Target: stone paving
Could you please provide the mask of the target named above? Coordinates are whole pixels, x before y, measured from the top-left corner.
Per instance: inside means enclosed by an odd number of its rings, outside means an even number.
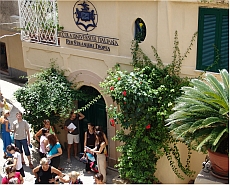
[[[16,118],[15,115],[18,110],[23,111],[23,109],[20,104],[15,99],[13,95],[14,92],[23,85],[18,82],[13,81],[12,79],[6,78],[5,77],[1,75],[0,84],[1,91],[8,102],[12,103],[14,106],[12,110],[11,111],[9,119],[11,125]],[[77,171],[81,174],[80,177],[84,184],[93,184],[94,182],[93,176],[94,174],[93,172],[89,174],[84,172],[85,164],[84,164],[72,157],[70,165],[66,160],[67,158],[67,154],[65,150],[62,155],[61,158],[61,162],[60,166],[65,169],[62,173],[68,173],[72,171]],[[30,183],[34,184],[35,179],[31,169],[29,167],[28,162],[26,156],[25,159],[26,165],[23,166],[25,173],[24,184],[28,184]],[[112,184],[114,179],[118,177],[118,172],[114,170],[110,169],[107,168],[107,184]],[[33,163],[35,167],[39,164],[39,159],[38,149],[34,146],[29,150],[31,151]],[[5,159],[3,159],[3,150],[0,149],[0,183],[3,176],[4,178],[5,174],[3,172],[3,164],[4,166]],[[2,148],[3,144],[1,138],[0,141],[0,148]],[[32,138],[32,133],[31,136]]]

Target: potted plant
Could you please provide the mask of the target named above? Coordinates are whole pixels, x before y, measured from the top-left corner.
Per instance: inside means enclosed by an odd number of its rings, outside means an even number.
[[[215,174],[215,176],[223,176],[224,178],[228,178],[228,158],[229,136],[229,73],[224,69],[220,71],[220,75],[222,80],[220,82],[217,78],[210,74],[206,74],[205,79],[192,79],[191,82],[192,86],[188,87],[184,87],[181,89],[185,92],[177,100],[174,109],[174,113],[170,115],[167,125],[168,125],[171,132],[178,140],[182,140],[187,142],[194,149],[201,152],[205,153],[209,150],[209,156],[211,163],[212,174]],[[218,157],[213,157],[213,153],[222,158],[217,160],[217,162],[212,160]],[[221,166],[221,162],[223,162],[225,166]]]

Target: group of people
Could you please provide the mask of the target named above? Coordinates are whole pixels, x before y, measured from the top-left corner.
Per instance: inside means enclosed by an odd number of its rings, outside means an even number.
[[[0,119],[1,126],[1,130],[3,145],[4,156],[3,157],[7,160],[5,164],[8,164],[5,168],[6,175],[2,180],[2,184],[17,183],[22,183],[24,182],[23,177],[25,177],[25,175],[23,165],[25,165],[25,161],[23,155],[23,151],[27,157],[29,164],[29,166],[32,170],[34,167],[32,163],[30,153],[29,146],[31,146],[30,140],[30,136],[29,125],[26,121],[22,119],[22,113],[17,111],[16,115],[16,119],[13,123],[12,128],[8,119],[10,115],[10,111],[5,109],[2,110],[2,115]],[[12,141],[11,132],[13,135],[13,139]]]
[[[62,183],[80,184],[84,183],[77,177],[81,174],[73,170],[68,176],[68,178],[64,178],[64,176],[62,173],[62,168],[59,167],[60,163],[60,156],[62,155],[62,151],[61,146],[55,134],[54,128],[50,124],[50,120],[44,120],[44,128],[40,129],[35,135],[36,140],[40,142],[40,158],[41,156],[40,166],[33,169],[33,172],[36,177],[36,183],[40,184],[53,183],[64,182]],[[108,145],[108,141],[105,134],[102,131],[100,127],[94,127],[92,123],[88,123],[88,130],[85,132],[84,145],[85,148],[91,148],[84,151],[93,154],[97,160],[98,170],[99,173],[95,174],[94,178],[96,184],[101,184],[106,183],[106,157],[104,154],[104,150],[107,150],[106,147]],[[68,148],[67,149],[67,162],[70,163],[71,161],[71,148],[73,144],[74,150],[74,158],[79,160],[78,154],[79,134],[79,120],[83,120],[85,116],[81,113],[77,113],[71,112],[69,118],[65,122],[64,129],[68,132],[67,135]],[[91,173],[90,161],[89,159],[86,165],[86,171]]]
[[[95,126],[91,123],[88,123],[88,129],[85,133],[84,142],[84,152],[93,154],[96,159],[96,163],[98,168],[98,172],[103,175],[103,182],[107,183],[106,182],[106,166],[107,168],[106,162],[106,158],[108,141],[106,136],[105,134],[99,126],[93,127]],[[91,172],[92,164],[90,159],[88,157],[88,163],[87,161],[86,166],[85,170],[88,172]]]
[[[4,154],[4,158],[13,161],[6,166],[5,171],[7,175],[2,180],[2,184],[18,183],[21,184],[24,182],[23,177],[25,177],[23,166],[25,162],[23,155],[23,151],[27,157],[29,164],[29,166],[32,170],[36,178],[35,184],[45,184],[61,182],[75,184],[80,184],[84,183],[79,178],[79,173],[74,171],[69,174],[67,179],[61,171],[63,170],[60,166],[60,157],[62,154],[62,149],[58,139],[55,133],[54,127],[50,125],[50,121],[48,119],[44,120],[44,127],[39,130],[35,135],[35,139],[39,142],[40,146],[39,150],[40,158],[40,165],[34,168],[31,159],[29,147],[30,145],[30,134],[28,122],[22,119],[22,112],[16,112],[16,118],[11,128],[8,118],[10,115],[10,111],[3,108],[3,103],[0,98],[0,106],[2,113],[0,120]],[[105,135],[99,127],[94,127],[92,123],[88,123],[88,129],[85,133],[84,143],[85,153],[90,153],[95,156],[96,161],[98,168],[98,172],[94,177],[96,184],[105,183],[106,181],[106,159],[105,152],[108,141]],[[71,163],[70,153],[71,153],[72,144],[74,148],[74,158],[79,160],[78,154],[79,134],[79,120],[83,120],[85,116],[81,113],[77,113],[71,112],[70,117],[65,122],[64,129],[68,132],[67,135],[68,146],[67,151],[68,155],[67,162]],[[91,169],[90,160],[86,165],[86,171],[90,173]],[[12,133],[14,137],[13,141],[10,133]]]
[[[108,141],[106,136],[105,134],[99,126],[94,127],[93,123],[88,123],[88,128],[84,135],[84,152],[87,153],[93,154],[96,160],[95,159],[96,163],[93,164],[98,166],[98,171],[103,177],[103,182],[107,183],[106,182],[106,157]],[[67,162],[70,163],[71,161],[70,155],[71,153],[71,148],[73,144],[74,150],[74,156],[78,161],[79,159],[78,155],[79,134],[79,120],[83,120],[85,116],[81,113],[77,113],[71,112],[70,115],[69,120],[68,118],[65,122],[64,129],[68,132],[67,137],[68,146],[67,151],[68,157]],[[92,171],[92,167],[90,159],[88,159],[85,170],[89,173]]]

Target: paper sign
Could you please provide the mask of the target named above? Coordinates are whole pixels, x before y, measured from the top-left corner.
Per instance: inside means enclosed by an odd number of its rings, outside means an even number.
[[[72,123],[70,123],[67,128],[70,129],[76,130],[74,129],[78,128]]]

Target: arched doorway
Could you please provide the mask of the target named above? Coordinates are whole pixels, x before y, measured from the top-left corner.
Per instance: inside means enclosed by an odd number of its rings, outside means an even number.
[[[107,137],[107,122],[106,109],[106,105],[104,100],[102,96],[97,102],[90,106],[91,107],[83,112],[82,112],[85,116],[85,118],[81,121],[79,126],[80,128],[80,141],[81,151],[83,151],[84,143],[84,134],[86,130],[87,132],[87,123],[92,122],[90,123],[94,123],[95,126],[101,126],[103,130]],[[93,95],[95,95],[95,97],[100,94],[95,88],[88,86],[83,86],[79,89],[81,90],[88,94]],[[88,102],[80,101],[78,103],[78,108],[80,108],[86,105],[87,103]]]
[[[5,43],[1,42],[0,43],[0,68],[1,72],[9,73],[8,72],[8,67],[7,60],[6,47]]]

